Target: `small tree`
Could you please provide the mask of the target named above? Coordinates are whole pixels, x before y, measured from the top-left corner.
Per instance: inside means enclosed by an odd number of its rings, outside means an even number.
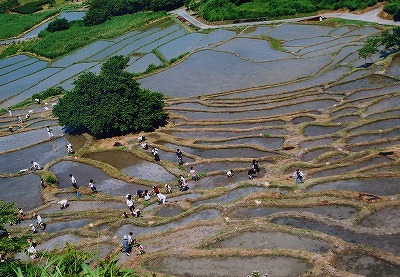
[[[398,51],[400,48],[400,27],[395,27],[392,29],[383,31],[380,37],[372,38],[368,39],[365,44],[358,52],[360,57],[365,59],[371,57],[371,56],[379,51],[378,48],[383,45],[385,51]]]
[[[359,50],[359,57],[366,59],[371,57],[378,52],[378,48],[380,44],[381,43],[379,38],[370,38],[372,39],[368,39],[364,46]]]
[[[164,105],[162,93],[141,89],[136,81],[132,79],[132,74],[122,70],[127,66],[129,58],[121,56],[116,56],[111,58],[103,64],[99,75],[89,72],[84,73],[74,82],[75,88],[66,94],[53,109],[53,113],[59,118],[59,122],[63,125],[77,128],[81,128],[96,137],[108,137],[126,134],[130,132],[137,132],[141,130],[149,131],[165,123],[166,118],[166,114],[163,109]]]
[[[47,31],[51,32],[55,32],[65,30],[69,28],[71,24],[70,23],[67,19],[63,18],[59,18],[61,19],[55,19],[54,21],[50,22],[47,28]]]

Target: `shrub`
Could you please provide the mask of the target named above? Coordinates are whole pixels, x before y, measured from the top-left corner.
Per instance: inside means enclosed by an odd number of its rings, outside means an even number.
[[[18,1],[19,0],[7,0],[1,3],[0,4],[0,14],[2,14],[10,10],[15,7],[16,7],[20,5]]]
[[[58,182],[58,180],[56,176],[54,175],[50,174],[48,175],[43,179],[48,183],[53,184],[57,184]]]
[[[400,1],[398,0],[388,0],[386,4],[383,9],[386,12],[394,15],[400,8]]]
[[[397,22],[398,21],[400,21],[400,7],[393,15],[393,20]]]
[[[55,19],[55,20],[50,22],[46,30],[50,32],[55,32],[65,30],[69,28],[71,23],[66,19],[65,18],[61,18],[59,19]]]
[[[34,100],[37,99],[43,100],[53,96],[62,95],[66,93],[66,90],[61,87],[52,87],[54,88],[50,88],[43,92],[38,94],[33,94],[32,97],[32,101],[36,101]]]
[[[152,0],[148,1],[136,0],[116,0],[112,1],[106,0],[93,0],[87,13],[84,19],[84,23],[88,26],[100,24],[110,19],[111,17],[134,13],[147,10],[155,11],[168,11],[179,7],[183,5],[183,0]]]
[[[31,14],[41,10],[42,9],[42,5],[48,4],[50,1],[51,0],[38,0],[40,1],[31,2],[13,9],[12,11],[22,14]]]

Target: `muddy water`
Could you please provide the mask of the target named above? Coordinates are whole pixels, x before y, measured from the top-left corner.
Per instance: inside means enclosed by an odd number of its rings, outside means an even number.
[[[268,216],[275,213],[284,212],[304,212],[313,213],[341,220],[353,217],[357,211],[355,208],[343,206],[335,206],[331,205],[329,206],[305,207],[300,207],[296,208],[286,207],[279,208],[271,207],[247,208],[240,208],[234,212],[233,216],[241,218],[255,217],[259,217]]]
[[[65,137],[67,141],[71,143],[72,144],[75,151],[78,150],[84,146],[86,142],[86,138],[82,135],[66,135]]]
[[[301,148],[309,148],[319,146],[325,145],[324,146],[333,142],[333,139],[329,138],[321,138],[323,139],[318,139],[305,141],[301,142],[300,145]]]
[[[335,92],[344,92],[348,93],[348,92],[356,90],[360,88],[369,89],[377,88],[385,86],[393,85],[400,82],[392,78],[380,75],[371,75],[366,77],[346,83],[331,87],[329,90]]]
[[[188,172],[190,171],[190,167],[193,166],[194,168],[199,174],[205,172],[221,171],[225,171],[225,172],[230,169],[241,168],[251,167],[251,162],[207,162],[209,163],[204,163],[192,165],[187,165],[186,167],[186,171]],[[261,167],[264,162],[260,162],[260,167]]]
[[[307,136],[317,136],[330,134],[336,132],[342,128],[341,126],[322,126],[312,125],[304,128],[304,135]]]
[[[348,143],[353,143],[366,142],[380,139],[387,138],[395,137],[400,135],[400,128],[397,128],[393,130],[388,132],[385,132],[374,134],[359,135],[352,138],[348,140]]]
[[[351,132],[358,131],[368,131],[393,128],[400,126],[400,118],[396,118],[394,119],[388,119],[382,120],[364,125],[353,129],[352,128]]]
[[[239,199],[240,198],[244,197],[251,193],[263,190],[263,188],[259,187],[244,187],[246,188],[241,188],[228,192],[221,196],[209,199],[198,201],[194,203],[195,206],[199,206],[203,204],[213,203],[220,204],[227,204],[235,201]]]
[[[175,176],[171,174],[162,167],[154,163],[149,162],[141,159],[128,152],[120,151],[106,151],[102,152],[96,152],[85,154],[84,157],[87,158],[100,161],[111,165],[120,170],[124,173],[130,176],[134,176],[138,178],[159,182],[168,181],[166,182],[175,180]]]
[[[137,236],[142,234],[160,232],[168,230],[187,224],[200,220],[212,219],[216,218],[220,216],[220,211],[212,209],[204,210],[188,216],[180,220],[166,224],[157,226],[149,227],[141,227],[130,225],[124,225],[119,228],[115,231],[115,235],[119,236],[123,236],[127,234],[131,231],[133,231],[136,237]]]
[[[239,181],[248,180],[248,178],[247,171],[235,172],[234,170],[234,175],[231,179],[226,176],[225,170],[221,175],[208,176],[202,177],[199,181],[195,182],[192,182],[195,188],[199,188],[203,189],[219,187],[226,186],[233,184]],[[256,179],[264,176],[265,173],[263,169],[259,171],[258,176],[253,178]]]
[[[400,78],[400,55],[398,54],[397,54],[393,57],[392,62],[388,68],[387,67],[386,74],[399,78]]]
[[[360,244],[364,244],[381,249],[388,252],[398,255],[400,254],[400,245],[398,242],[400,239],[400,234],[371,235],[366,233],[357,233],[343,228],[339,226],[333,226],[324,224],[324,223],[308,219],[298,218],[283,217],[281,218],[277,218],[272,221],[273,223],[280,224],[289,225],[298,228],[308,229],[318,231],[332,236],[336,236],[350,243]]]
[[[40,177],[35,174],[29,174],[25,175],[11,178],[0,178],[0,199],[7,203],[14,202],[25,211],[41,206],[43,203],[41,196]]]
[[[339,255],[335,263],[335,267],[342,270],[361,275],[368,277],[374,277],[378,276],[383,277],[395,277],[400,276],[400,267],[382,260],[369,256],[358,253],[343,255]]]
[[[194,148],[182,147],[168,143],[163,144],[172,149],[176,149],[178,148],[185,152],[201,157],[206,158],[226,158],[237,157],[248,158],[261,157],[276,156],[277,154],[272,152],[260,151],[255,149],[242,147],[234,148],[228,148],[208,149]]]
[[[201,142],[201,144],[208,145],[220,145],[220,146],[244,144],[251,145],[251,144],[255,145],[259,145],[270,149],[276,149],[280,147],[283,144],[284,140],[283,138],[266,137],[262,136],[264,137],[247,138],[231,140],[224,141],[218,142]]]
[[[211,245],[214,248],[222,248],[267,249],[274,249],[278,248],[287,249],[302,250],[319,253],[323,252],[327,252],[332,247],[325,242],[318,240],[305,237],[301,237],[285,233],[277,232],[245,232],[232,237],[224,238],[215,244]]]
[[[307,122],[315,121],[315,119],[311,117],[305,116],[299,116],[301,117],[296,117],[291,120],[291,123],[295,124],[295,125]]]
[[[59,188],[65,188],[72,187],[69,177],[69,174],[71,174],[76,178],[78,186],[88,186],[89,179],[93,179],[98,190],[102,192],[114,195],[118,195],[135,194],[138,189],[144,190],[148,188],[145,186],[127,183],[118,179],[114,179],[108,176],[101,170],[92,166],[80,163],[71,162],[67,161],[62,162],[58,163],[51,167],[49,170],[56,174],[59,179]]]
[[[327,152],[332,150],[332,148],[322,148],[320,149],[316,149],[309,151],[302,156],[302,161],[310,161],[316,158],[320,155]]]
[[[65,235],[53,238],[43,243],[37,244],[39,245],[35,248],[39,251],[50,251],[56,248],[60,249],[65,247],[67,243],[71,244],[79,242],[83,240],[84,238],[76,236],[71,234],[66,234],[68,235]]]
[[[358,162],[354,162],[354,164],[350,166],[339,167],[322,171],[317,172],[312,174],[313,177],[323,177],[335,175],[339,175],[351,171],[361,169],[361,168],[370,166],[374,165],[378,165],[382,163],[386,163],[391,161],[390,159],[382,157],[377,157],[366,161],[357,163]]]
[[[154,215],[162,217],[173,217],[178,215],[184,211],[182,208],[174,206],[161,206],[161,207]]]
[[[28,169],[31,165],[30,161],[35,161],[39,163],[42,167],[47,163],[60,157],[67,155],[65,147],[66,142],[64,138],[60,138],[50,141],[46,141],[37,145],[31,147],[1,155],[0,156],[0,173],[16,173],[23,169]]]
[[[333,123],[343,123],[354,122],[360,119],[361,118],[357,115],[350,115],[346,116],[340,117],[336,119],[331,121]]]
[[[363,192],[372,194],[377,195],[394,195],[400,193],[400,188],[399,184],[400,180],[399,178],[388,178],[384,179],[376,178],[370,179],[351,179],[332,182],[322,183],[317,185],[310,188],[309,191],[335,190],[344,190],[358,192]]]
[[[354,113],[358,111],[358,108],[352,107],[346,107],[348,108],[344,108],[336,111],[332,113],[333,116],[344,115]]]
[[[76,212],[91,210],[95,210],[116,209],[126,209],[127,207],[123,198],[121,198],[121,202],[101,201],[69,201],[70,206],[65,210],[61,210],[59,205],[57,204],[52,205],[44,209],[40,210],[40,213],[45,213],[43,214],[59,212],[63,213]]]
[[[290,257],[276,256],[265,257],[261,256],[245,257],[208,257],[196,258],[167,256],[156,260],[150,261],[145,263],[145,267],[149,270],[158,272],[169,275],[180,276],[188,276],[199,277],[203,276],[226,277],[241,277],[249,275],[255,270],[259,271],[261,275],[268,274],[268,276],[280,277],[287,276],[298,276],[304,273],[310,266],[302,260]]]
[[[167,194],[167,199],[166,201],[170,203],[175,202],[177,202],[183,200],[192,199],[200,197],[203,194],[195,193],[189,193],[191,194],[186,194],[175,197],[169,198]],[[143,211],[150,211],[156,208],[156,207],[160,207],[159,206],[156,202],[156,204],[152,204],[144,208]],[[175,189],[176,188],[173,188],[173,193]]]
[[[320,163],[335,163],[344,159],[347,157],[345,154],[339,153],[335,153],[337,154],[334,154],[330,156],[319,160]]]
[[[61,231],[65,229],[76,229],[84,226],[94,221],[92,220],[94,219],[80,219],[76,220],[72,220],[61,222],[47,224],[46,232],[50,232],[49,233]]]
[[[276,126],[285,125],[286,123],[285,121],[281,120],[273,120],[271,121],[260,122],[250,123],[239,123],[229,124],[229,122],[224,122],[218,125],[194,125],[196,124],[190,125],[179,125],[179,128],[186,129],[193,129],[194,132],[200,128],[222,128],[226,129],[228,128],[241,129],[245,129],[257,127],[272,126]]]
[[[390,228],[400,228],[400,220],[399,216],[400,212],[400,207],[388,207],[390,208],[385,208],[376,212],[369,216],[363,219],[360,223],[361,226],[373,228],[383,228],[381,227]]]

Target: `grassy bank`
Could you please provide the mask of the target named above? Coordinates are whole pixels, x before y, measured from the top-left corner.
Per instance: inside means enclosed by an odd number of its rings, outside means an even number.
[[[4,39],[13,37],[17,36],[30,29],[44,20],[58,13],[58,10],[49,10],[47,11],[40,12],[33,14],[26,15],[16,14],[2,14],[0,17],[0,39]]]
[[[70,29],[58,32],[52,33],[45,31],[41,33],[41,38],[33,41],[19,43],[8,47],[0,54],[0,57],[3,57],[14,54],[18,52],[29,52],[46,58],[53,59],[63,56],[77,49],[96,41],[103,39],[108,39],[117,37],[135,29],[145,25],[150,22],[161,18],[167,15],[163,12],[144,12],[116,17],[102,24],[94,26],[84,26],[81,22],[77,22],[70,27]]]

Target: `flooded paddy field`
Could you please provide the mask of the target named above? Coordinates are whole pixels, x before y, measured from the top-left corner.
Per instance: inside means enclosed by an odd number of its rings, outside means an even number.
[[[342,220],[342,219],[346,219],[352,217],[356,214],[357,210],[351,207],[341,206],[327,206],[305,207],[292,208],[290,207],[282,207],[278,208],[276,207],[269,207],[247,208],[240,208],[233,213],[233,216],[238,218],[257,217],[263,217],[271,215],[275,213],[288,212],[296,212],[303,213],[301,212],[313,213],[324,216]]]
[[[380,259],[360,253],[351,253],[337,258],[335,265],[338,269],[353,273],[358,274],[369,277],[377,276],[381,276],[394,277],[400,275],[400,267]]]
[[[363,244],[380,249],[398,255],[400,254],[400,246],[396,241],[400,238],[400,234],[387,234],[379,235],[364,233],[360,233],[348,230],[340,226],[329,225],[316,221],[307,219],[286,217],[278,218],[273,220],[274,223],[288,225],[298,228],[307,229],[321,232],[325,233],[329,235],[338,237],[350,243]]]
[[[172,274],[176,276],[184,276],[190,274],[190,276],[245,276],[249,272],[256,270],[260,272],[268,272],[269,275],[274,276],[296,276],[305,272],[308,268],[307,263],[295,258],[278,256],[268,257],[257,256],[249,257],[237,257],[233,256],[225,257],[180,257],[168,256],[157,260],[146,262],[145,267],[150,270],[163,273],[168,275]]]
[[[280,232],[265,232],[255,231],[253,232],[245,232],[221,239],[217,242],[209,246],[215,248],[229,248],[252,249],[274,249],[279,248],[284,249],[305,250],[311,252],[318,252],[316,253],[326,252],[333,247],[325,242],[305,237],[300,237],[298,236]]]
[[[130,57],[128,72],[145,72],[152,64],[163,68],[136,78],[142,87],[162,92],[166,97],[166,110],[169,114],[168,123],[158,130],[114,138],[96,140],[89,135],[71,136],[50,112],[57,99],[13,110],[13,117],[6,112],[0,116],[0,200],[15,202],[29,214],[21,226],[35,222],[33,212],[41,213],[48,224],[46,233],[34,234],[40,252],[72,244],[87,249],[98,248],[100,260],[120,247],[122,237],[132,231],[149,251],[138,259],[143,275],[162,274],[181,276],[247,276],[254,270],[270,276],[330,276],[332,267],[345,277],[351,273],[372,276],[398,276],[400,250],[398,214],[399,210],[400,176],[398,163],[400,140],[398,55],[373,57],[380,65],[363,66],[370,61],[359,58],[357,52],[368,34],[380,32],[380,26],[341,26],[286,23],[267,26],[241,27],[236,30],[221,28],[204,32],[188,32],[169,18],[110,40],[97,41],[71,54],[50,62],[20,54],[0,60],[0,107],[4,108],[22,101],[53,86],[73,87],[73,81],[84,71],[99,73],[101,63],[113,55],[124,54]],[[135,206],[143,212],[139,218],[130,216],[125,197],[133,194]],[[159,205],[152,189],[155,184],[167,198],[165,205]],[[180,174],[188,181],[189,191],[180,193],[177,185]],[[29,167],[32,160],[45,168],[37,172],[19,173]],[[120,255],[120,264],[131,268],[134,256]],[[293,174],[297,167],[305,174],[304,183],[296,183]],[[149,190],[152,195],[148,201],[137,197],[138,190]],[[136,139],[143,134],[150,148],[144,151]],[[26,235],[26,227],[5,226],[17,234]],[[284,50],[273,48],[265,36],[278,40]],[[155,162],[150,147],[158,147],[161,161]],[[46,127],[51,125],[56,138],[49,141]],[[67,141],[73,144],[75,153],[68,155],[65,146]],[[58,201],[68,198],[69,208],[61,210]],[[87,187],[91,178],[100,193],[94,193]],[[183,150],[183,165],[178,165],[177,148]],[[259,172],[249,177],[254,161],[258,162]],[[15,119],[28,113],[32,116],[21,124]],[[76,178],[79,190],[72,188],[70,173]],[[192,181],[191,166],[201,178],[197,181]],[[40,177],[45,179],[47,188],[40,187]],[[171,60],[182,55],[186,57],[170,64]],[[165,187],[166,183],[173,187],[170,195]],[[122,147],[113,146],[116,141],[122,142]],[[358,248],[362,252],[347,252]],[[291,205],[281,204],[290,199]],[[301,234],[292,227],[303,229]],[[226,176],[233,169],[233,177]]]

